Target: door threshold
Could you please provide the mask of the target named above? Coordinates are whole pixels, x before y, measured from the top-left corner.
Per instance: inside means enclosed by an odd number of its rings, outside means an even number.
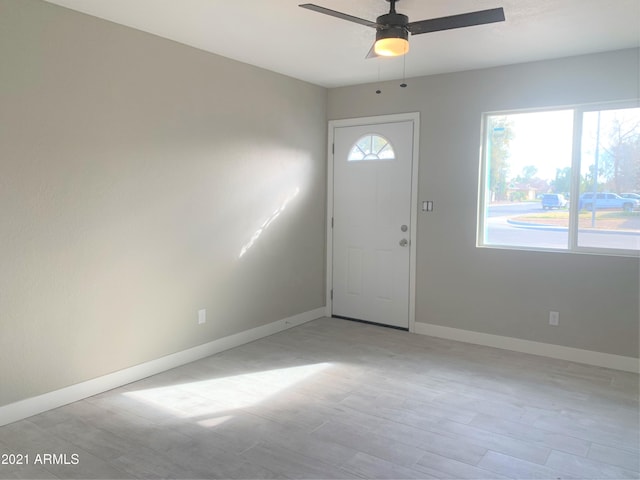
[[[408,328],[390,325],[369,321],[349,317],[337,315],[332,315],[332,318],[336,318],[345,320],[350,321],[366,324],[382,327],[403,331],[409,331]]]

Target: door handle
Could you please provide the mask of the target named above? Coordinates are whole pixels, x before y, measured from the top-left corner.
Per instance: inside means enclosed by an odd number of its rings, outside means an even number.
[[[399,243],[400,246],[403,247],[407,246],[408,244],[408,240],[406,239],[401,239]]]

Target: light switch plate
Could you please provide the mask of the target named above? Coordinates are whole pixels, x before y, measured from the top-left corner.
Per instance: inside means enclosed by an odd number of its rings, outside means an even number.
[[[433,211],[433,201],[423,201],[422,204],[422,211],[426,212],[430,212]]]

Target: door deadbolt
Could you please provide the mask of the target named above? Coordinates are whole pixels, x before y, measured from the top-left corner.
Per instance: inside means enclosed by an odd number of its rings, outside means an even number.
[[[402,225],[401,227],[401,231],[403,232],[407,232],[408,228],[408,226],[406,225]]]

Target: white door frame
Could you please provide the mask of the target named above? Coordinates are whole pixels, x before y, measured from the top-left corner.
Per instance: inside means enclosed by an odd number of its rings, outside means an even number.
[[[409,307],[409,332],[415,332],[416,276],[417,229],[418,207],[418,182],[420,117],[419,112],[355,118],[329,121],[328,125],[327,166],[327,249],[326,306],[325,315],[330,317],[332,313],[332,304],[331,291],[333,283],[333,230],[332,232],[334,177],[334,158],[333,149],[335,128],[344,127],[372,125],[408,121],[413,121],[413,151],[411,189],[410,236]]]

